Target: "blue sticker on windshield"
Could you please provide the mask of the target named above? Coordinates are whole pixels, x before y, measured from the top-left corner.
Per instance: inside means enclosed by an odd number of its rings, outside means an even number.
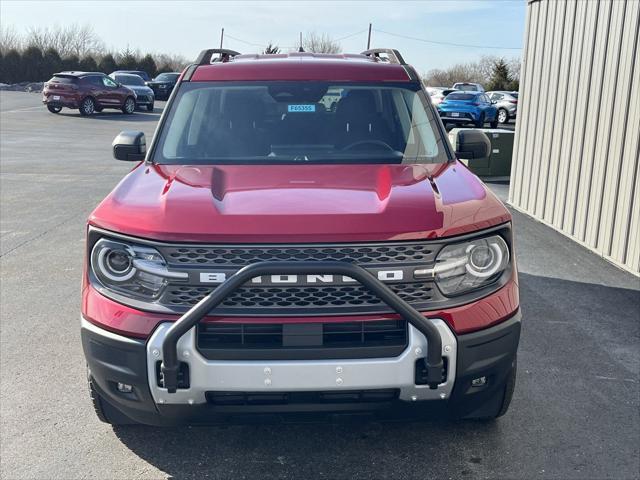
[[[293,105],[288,105],[288,112],[315,112],[315,107],[317,107],[313,104],[291,104]]]

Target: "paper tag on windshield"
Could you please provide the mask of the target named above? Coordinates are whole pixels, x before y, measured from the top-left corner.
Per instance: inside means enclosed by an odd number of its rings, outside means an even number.
[[[288,112],[292,112],[301,113],[315,112],[315,107],[317,107],[313,104],[291,104],[293,105],[288,105]]]

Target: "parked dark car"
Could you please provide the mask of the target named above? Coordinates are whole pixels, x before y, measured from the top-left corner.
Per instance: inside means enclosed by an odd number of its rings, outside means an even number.
[[[111,73],[110,76],[112,76],[115,74],[128,74],[137,75],[141,77],[145,82],[151,80],[150,76],[147,72],[143,71],[131,70],[119,70]]]
[[[153,91],[157,99],[167,99],[173,90],[180,75],[180,73],[176,72],[165,72],[160,74],[152,80],[145,83],[153,90]]]
[[[147,86],[144,81],[140,76],[133,74],[129,74],[115,73],[110,76],[118,83],[124,85],[132,90],[136,93],[136,107],[140,108],[144,107],[149,111],[153,111],[155,96],[153,90]]]
[[[495,102],[498,113],[498,122],[502,124],[508,123],[510,119],[514,119],[517,117],[518,95],[518,91],[493,91],[487,93],[492,102]]]
[[[457,91],[449,94],[445,98],[437,107],[443,123],[447,123],[464,124],[471,123],[478,128],[482,128],[485,123],[489,122],[492,128],[497,128],[498,123],[496,107],[485,93],[481,93],[468,91]]]
[[[84,117],[101,111],[105,108],[113,108],[122,110],[126,114],[134,113],[136,102],[136,95],[134,91],[118,83],[103,73],[69,71],[54,74],[52,78],[44,84],[42,101],[51,113],[59,113],[63,107],[74,109],[78,109]]]

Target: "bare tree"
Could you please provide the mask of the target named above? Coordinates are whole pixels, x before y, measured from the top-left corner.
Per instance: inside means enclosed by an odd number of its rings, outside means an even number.
[[[5,54],[11,50],[15,50],[20,51],[22,48],[22,39],[21,37],[12,25],[0,25],[0,53]]]
[[[48,27],[32,27],[28,29],[25,42],[27,46],[37,47],[44,51],[48,48],[52,48],[59,52],[61,57],[68,57],[74,55],[79,57],[83,57],[89,55],[97,55],[104,52],[104,44],[94,31],[92,26],[88,24],[82,25],[76,24],[72,24],[65,27],[58,26]]]
[[[83,57],[90,54],[102,53],[104,50],[104,44],[94,31],[92,26],[88,24],[82,25],[78,25],[74,24],[69,27],[70,39],[70,47],[73,53],[79,57]]]
[[[318,34],[315,32],[310,32],[303,38],[303,47],[305,51],[316,53],[339,53],[342,49],[341,45],[326,34]]]
[[[464,64],[457,64],[445,69],[436,69],[428,71],[423,77],[423,82],[429,86],[440,86],[449,87],[458,82],[468,82],[479,83],[483,85],[489,84],[493,75],[495,65],[500,62],[506,63],[512,78],[516,81],[519,77],[519,70],[520,60],[516,58],[508,60],[508,61],[496,56],[483,55],[477,62],[472,62]],[[512,70],[512,65],[518,65],[517,70]]]
[[[164,72],[168,71],[179,72],[183,70],[190,62],[184,56],[180,55],[171,55],[164,53],[154,54],[154,59],[158,68],[158,72]]]
[[[271,42],[269,42],[269,43],[262,53],[267,54],[276,54],[280,53],[280,48],[276,45],[275,45]]]
[[[518,57],[507,60],[507,64],[512,77],[514,81],[518,81],[519,83],[521,71],[521,66],[522,62],[520,58]]]

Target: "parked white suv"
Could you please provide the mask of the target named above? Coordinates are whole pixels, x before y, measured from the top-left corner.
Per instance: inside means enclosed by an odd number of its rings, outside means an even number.
[[[464,91],[479,92],[485,92],[484,88],[481,84],[477,83],[459,82],[460,83],[455,83],[452,87],[452,89]]]

